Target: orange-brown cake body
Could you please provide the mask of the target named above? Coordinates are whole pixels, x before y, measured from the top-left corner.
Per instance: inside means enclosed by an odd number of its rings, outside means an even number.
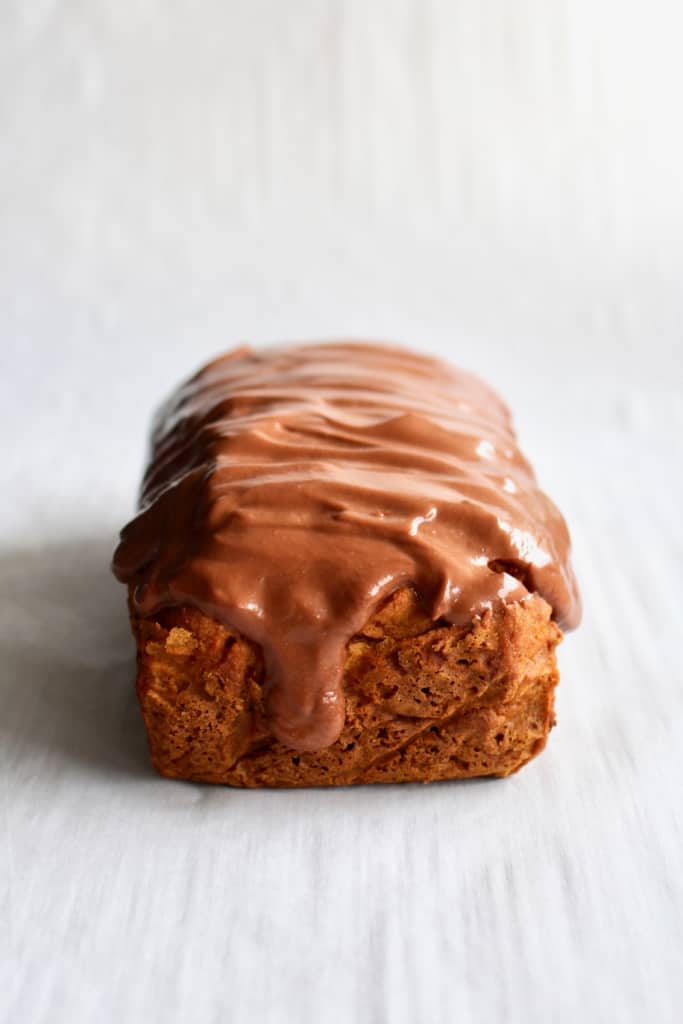
[[[131,615],[138,646],[138,692],[155,768],[166,777],[250,787],[289,787],[378,782],[429,781],[488,775],[509,775],[542,749],[554,721],[553,698],[558,676],[554,650],[562,635],[550,617],[550,608],[539,596],[520,603],[500,604],[466,626],[434,625],[407,587],[393,595],[349,644],[343,672],[346,709],[344,728],[336,743],[319,751],[298,751],[281,744],[271,733],[263,696],[264,664],[258,645],[192,608],[169,608],[150,619]]]

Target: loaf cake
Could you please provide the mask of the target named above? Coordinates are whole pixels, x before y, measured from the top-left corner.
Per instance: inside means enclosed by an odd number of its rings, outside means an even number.
[[[163,776],[247,787],[305,786],[446,779],[513,773],[543,748],[554,721],[553,700],[558,677],[555,649],[564,631],[578,624],[580,609],[564,519],[538,487],[533,471],[518,449],[508,410],[496,393],[477,378],[430,357],[380,344],[332,343],[235,350],[209,364],[176,391],[156,415],[138,515],[123,529],[112,567],[128,588],[130,617],[137,646],[137,689],[153,762]]]

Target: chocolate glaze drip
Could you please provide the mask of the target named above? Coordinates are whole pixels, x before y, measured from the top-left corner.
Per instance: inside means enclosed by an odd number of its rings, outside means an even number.
[[[464,623],[498,600],[516,601],[537,590],[549,603],[563,628],[575,627],[580,617],[579,599],[569,562],[569,535],[557,508],[538,489],[533,472],[517,447],[508,409],[491,389],[477,379],[439,361],[396,348],[374,344],[333,343],[255,351],[244,347],[213,361],[179,389],[158,413],[153,431],[151,459],[143,482],[139,514],[123,531],[113,562],[117,578],[131,584],[134,608],[145,616],[167,605],[192,604],[261,644],[266,662],[266,701],[275,737],[300,751],[324,748],[337,740],[345,720],[341,678],[345,646],[384,598],[404,584],[414,585],[435,619]]]

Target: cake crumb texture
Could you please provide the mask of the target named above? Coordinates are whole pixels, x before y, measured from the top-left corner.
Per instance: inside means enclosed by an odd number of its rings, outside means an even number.
[[[551,618],[551,608],[538,594],[510,604],[500,602],[462,627],[431,621],[412,588],[403,586],[384,603],[347,645],[343,677],[346,711],[343,731],[334,745],[307,753],[286,747],[271,734],[264,701],[264,664],[260,648],[246,637],[189,606],[162,609],[153,617],[139,617],[131,605],[131,619],[138,649],[137,689],[154,766],[166,777],[246,787],[294,787],[379,782],[428,781],[490,775],[505,776],[513,773],[544,748],[554,718],[554,692],[558,679],[555,649],[563,634]]]

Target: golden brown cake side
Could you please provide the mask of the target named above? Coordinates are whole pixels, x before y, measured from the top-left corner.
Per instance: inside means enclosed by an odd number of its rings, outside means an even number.
[[[513,603],[501,602],[463,626],[432,622],[412,588],[404,587],[390,597],[348,644],[343,675],[347,714],[338,741],[319,751],[298,751],[284,745],[271,734],[264,699],[264,665],[259,647],[240,633],[188,606],[162,609],[154,617],[140,617],[131,606],[131,618],[138,648],[137,689],[156,770],[167,777],[250,787],[291,787],[376,782],[427,781],[513,773],[543,748],[554,721],[553,701],[558,675],[554,650],[563,635],[551,618],[551,608],[538,594]]]

